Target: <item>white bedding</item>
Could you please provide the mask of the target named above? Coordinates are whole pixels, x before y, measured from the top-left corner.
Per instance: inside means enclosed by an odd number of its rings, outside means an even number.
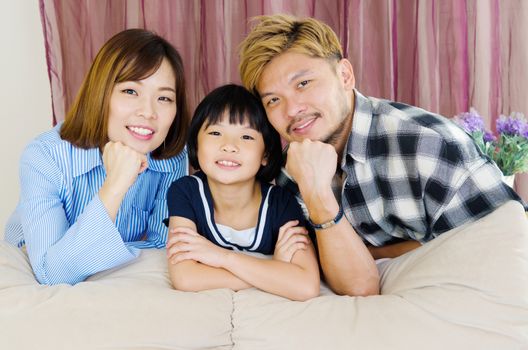
[[[347,297],[334,295],[323,286],[321,296],[306,302],[294,302],[253,289],[235,293],[225,289],[194,293],[178,292],[169,287],[164,250],[145,250],[138,260],[126,266],[99,274],[78,285],[41,286],[35,281],[25,253],[0,241],[0,349],[304,349],[528,349],[528,221],[519,203],[509,202],[484,219],[445,234],[411,253],[380,264],[383,295],[370,297]]]

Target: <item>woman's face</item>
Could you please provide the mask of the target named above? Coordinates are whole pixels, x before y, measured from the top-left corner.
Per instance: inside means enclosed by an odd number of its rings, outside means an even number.
[[[110,98],[108,128],[108,137],[110,141],[120,142],[143,154],[150,153],[162,144],[175,117],[177,109],[176,103],[175,76],[173,69],[167,59],[164,59],[156,72],[143,80],[122,82],[115,85]]]

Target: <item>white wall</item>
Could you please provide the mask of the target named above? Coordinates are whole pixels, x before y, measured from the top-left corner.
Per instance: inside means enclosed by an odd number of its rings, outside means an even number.
[[[43,34],[39,11],[38,0],[28,0],[18,1],[0,0],[0,43],[2,47],[0,57],[0,99],[1,103],[0,114],[1,126],[3,130],[0,147],[1,156],[0,185],[0,239],[3,239],[5,223],[18,202],[19,191],[18,164],[20,155],[24,147],[31,139],[52,126],[51,96],[46,64]]]

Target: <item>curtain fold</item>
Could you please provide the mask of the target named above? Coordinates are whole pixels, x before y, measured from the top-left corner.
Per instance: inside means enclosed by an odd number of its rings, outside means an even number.
[[[412,104],[451,117],[474,106],[485,119],[487,127],[493,129],[495,119],[501,114],[508,114],[514,111],[528,113],[528,101],[523,85],[528,77],[528,41],[523,37],[528,31],[528,1],[518,0],[283,0],[159,0],[155,1],[133,0],[91,1],[39,0],[44,33],[49,76],[51,85],[54,122],[62,121],[95,55],[103,43],[116,33],[127,28],[139,27],[153,30],[168,39],[181,53],[185,67],[190,107],[194,108],[204,95],[216,86],[231,82],[239,83],[237,47],[250,28],[250,18],[263,14],[284,13],[315,17],[327,23],[336,31],[343,45],[344,53],[352,62],[356,77],[356,85],[362,93]],[[518,180],[519,188],[528,187],[525,176]],[[528,188],[522,195],[528,200]]]

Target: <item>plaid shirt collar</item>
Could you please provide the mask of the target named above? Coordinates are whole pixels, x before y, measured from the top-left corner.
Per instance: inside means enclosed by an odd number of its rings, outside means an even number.
[[[356,90],[354,90],[355,96],[355,105],[352,124],[352,129],[345,146],[341,164],[342,167],[345,166],[347,153],[356,161],[361,163],[365,163],[367,159],[367,145],[368,137],[363,137],[360,135],[368,135],[371,127],[373,106],[370,101],[364,96]]]

